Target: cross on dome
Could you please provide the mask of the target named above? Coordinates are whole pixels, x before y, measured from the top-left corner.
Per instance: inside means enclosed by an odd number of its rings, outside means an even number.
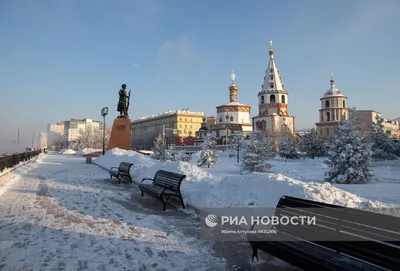
[[[231,75],[232,83],[233,84],[235,84],[236,74],[235,76],[234,70]]]

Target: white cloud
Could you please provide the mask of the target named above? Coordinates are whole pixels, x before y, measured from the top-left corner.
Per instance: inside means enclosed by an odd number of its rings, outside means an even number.
[[[193,57],[193,48],[191,44],[190,38],[191,37],[187,34],[180,36],[174,40],[169,40],[165,41],[159,49],[158,52],[158,56],[163,59],[167,59],[170,60],[172,59],[180,61],[185,61]]]

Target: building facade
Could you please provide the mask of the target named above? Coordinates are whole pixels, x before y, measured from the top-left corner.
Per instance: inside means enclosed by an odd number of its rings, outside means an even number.
[[[199,130],[195,132],[195,135],[194,146],[199,146],[203,143],[204,139],[209,132],[210,131],[207,124],[207,119],[205,118],[203,118],[203,121]]]
[[[239,131],[252,131],[252,124],[250,118],[250,113],[251,107],[248,105],[242,104],[238,102],[238,92],[239,88],[235,83],[236,76],[233,72],[231,75],[232,83],[229,87],[229,103],[222,105],[216,107],[217,110],[216,123],[210,127],[210,132],[217,140],[218,144],[225,144],[226,139],[230,136],[231,133]]]
[[[85,118],[87,119],[71,119],[67,121],[59,122],[55,124],[48,124],[47,131],[47,136],[50,141],[62,139],[69,142],[75,140],[79,137],[81,131],[85,131],[89,127],[92,129],[103,129],[104,123],[100,121],[96,121],[91,119]]]
[[[330,82],[330,87],[324,94],[322,98],[320,98],[321,103],[321,107],[319,110],[319,121],[316,125],[317,132],[321,138],[327,139],[331,137],[335,132],[336,127],[338,126],[342,118],[348,119],[347,98],[342,94],[340,90],[335,87],[335,81],[332,75]]]
[[[373,110],[359,110],[355,109],[354,111],[356,118],[356,123],[364,128],[364,130],[370,130],[373,124],[377,122],[376,119],[377,116],[380,117],[384,118],[383,119],[384,120],[383,124],[385,133],[391,138],[395,140],[400,140],[400,123],[398,119],[392,120],[388,120],[388,119],[381,116],[381,113]]]
[[[42,150],[43,149],[47,148],[47,133],[41,132],[39,135],[39,146]]]
[[[258,115],[253,118],[253,131],[261,131],[271,136],[282,133],[284,130],[289,129],[294,133],[295,129],[295,117],[289,114],[289,110],[288,91],[284,89],[284,84],[282,83],[280,74],[274,60],[274,51],[272,47],[272,41],[270,42],[269,59],[269,64],[264,77],[264,82],[262,86],[262,90],[258,93]]]
[[[132,146],[137,149],[151,149],[155,140],[158,135],[164,135],[168,145],[194,145],[195,132],[200,129],[205,114],[202,112],[194,112],[187,110],[174,110],[140,118],[131,122],[131,136]]]

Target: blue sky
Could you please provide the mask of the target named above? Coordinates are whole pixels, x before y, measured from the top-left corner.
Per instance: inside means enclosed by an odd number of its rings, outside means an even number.
[[[268,1],[264,0],[243,1],[123,0],[104,1],[100,0],[65,0],[55,1],[1,0],[0,6],[0,139],[15,137],[17,128],[21,128],[21,137],[30,139],[34,133],[46,130],[46,124],[73,118],[86,118],[101,119],[100,111],[103,106],[110,107],[109,124],[116,115],[117,92],[123,82],[132,90],[130,114],[132,119],[167,110],[187,108],[213,115],[216,106],[229,102],[228,88],[232,69],[236,72],[239,89],[239,102],[252,105],[252,116],[257,114],[257,94],[260,90],[268,61],[269,40],[273,40],[276,63],[289,94],[289,113],[295,115],[297,128],[310,128],[318,119],[319,99],[329,87],[330,73],[334,73],[337,87],[348,97],[348,104],[361,109],[375,109],[390,118],[400,117],[398,106],[400,96],[399,85],[399,62],[400,36],[397,31],[400,24],[400,1],[340,0],[331,1],[309,0]]]

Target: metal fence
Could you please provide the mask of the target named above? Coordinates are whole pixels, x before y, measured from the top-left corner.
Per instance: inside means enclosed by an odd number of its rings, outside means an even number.
[[[37,150],[28,152],[13,154],[8,156],[0,157],[0,173],[5,169],[7,168],[11,168],[17,165],[21,162],[27,161],[34,157],[38,155],[43,151],[41,150]]]

